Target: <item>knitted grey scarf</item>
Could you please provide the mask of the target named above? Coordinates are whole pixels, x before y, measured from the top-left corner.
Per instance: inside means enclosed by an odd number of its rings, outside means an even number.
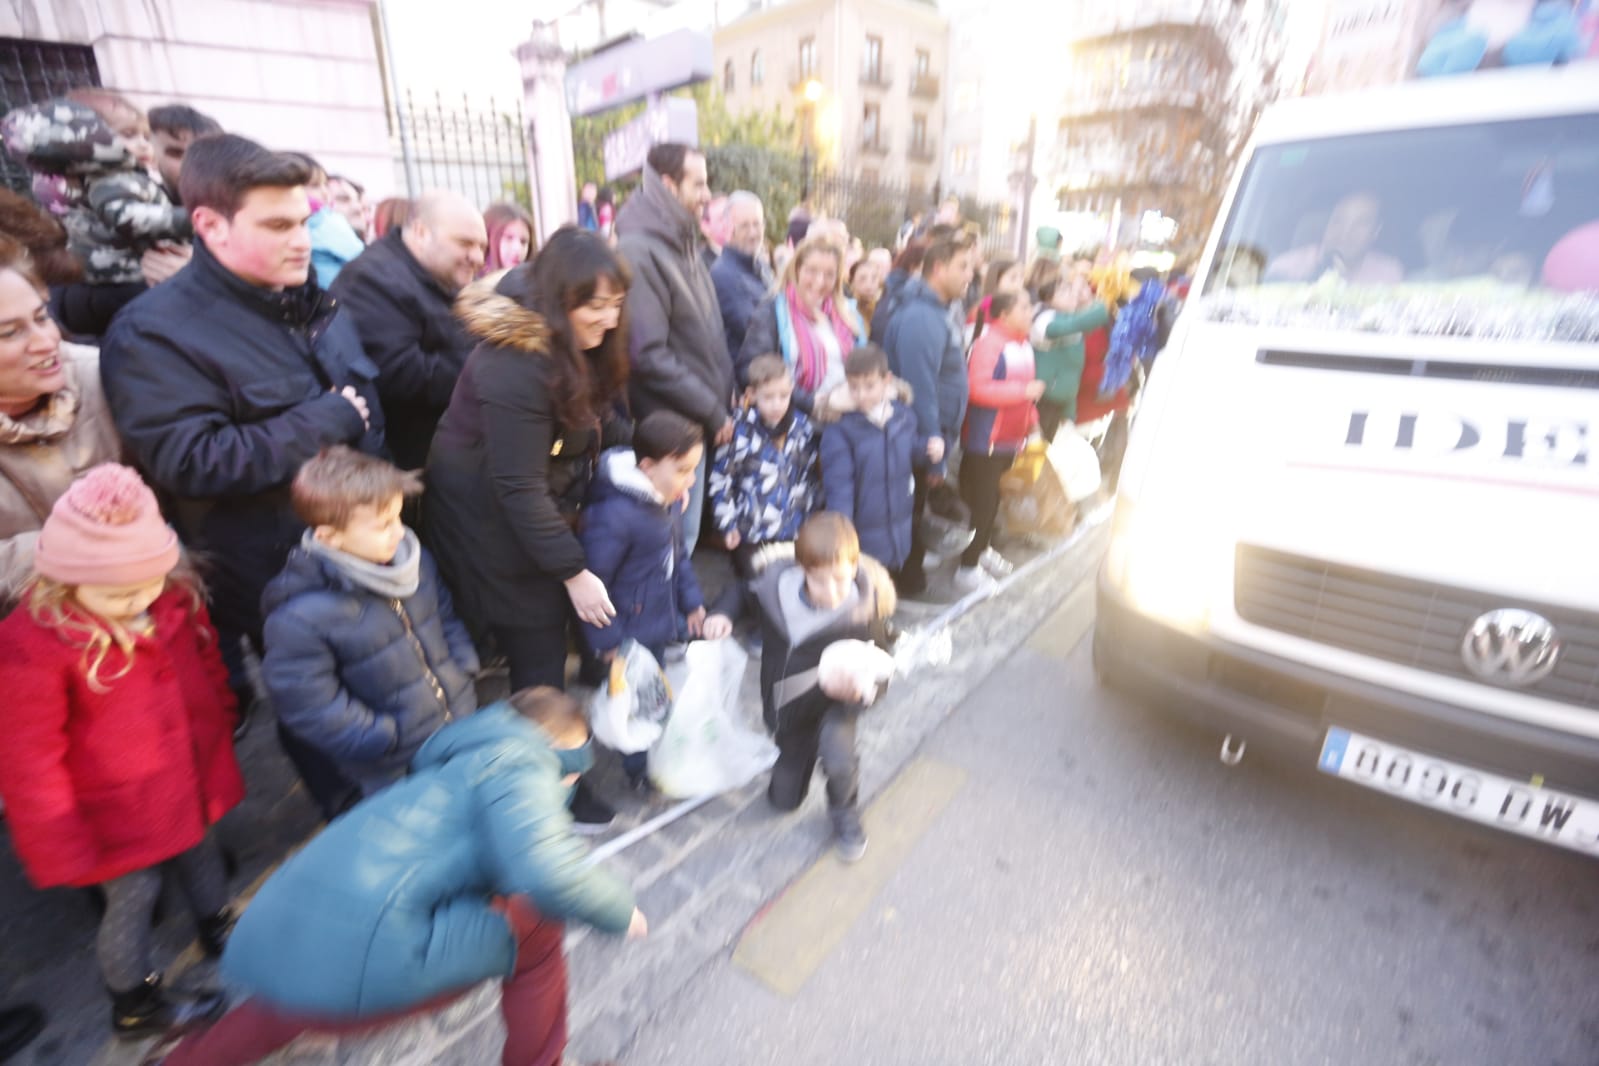
[[[333,548],[316,539],[310,529],[302,537],[301,548],[314,557],[326,560],[360,587],[386,598],[407,599],[418,590],[420,571],[420,543],[415,533],[408,527],[393,560],[387,565],[374,563]]]

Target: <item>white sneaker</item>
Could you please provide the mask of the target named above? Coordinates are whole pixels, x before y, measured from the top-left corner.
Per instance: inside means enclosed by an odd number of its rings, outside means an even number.
[[[1015,569],[1014,565],[991,547],[984,549],[979,559],[979,567],[995,578],[1001,579],[1010,575]]]
[[[958,590],[968,593],[980,592],[991,593],[998,588],[998,583],[992,576],[979,567],[971,567],[961,566],[956,571],[954,577],[954,583]]]

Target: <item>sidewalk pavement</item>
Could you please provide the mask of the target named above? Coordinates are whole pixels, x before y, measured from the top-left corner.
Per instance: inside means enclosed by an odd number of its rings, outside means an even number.
[[[567,939],[570,974],[570,1062],[614,1058],[623,1052],[641,1024],[700,968],[726,951],[760,907],[831,844],[820,787],[797,813],[778,815],[764,803],[765,779],[693,806],[659,798],[644,801],[627,792],[618,759],[607,757],[596,767],[596,788],[620,807],[617,823],[596,845],[686,810],[606,861],[635,888],[652,930],[647,941],[623,942],[574,927]],[[929,599],[902,604],[900,623],[911,630],[949,625],[955,651],[950,663],[898,681],[861,723],[862,804],[884,786],[943,718],[1093,572],[1105,540],[1104,508],[1065,543],[1042,553],[1018,543],[1005,546],[1018,571],[991,599],[954,601],[950,560],[933,576]],[[105,1040],[107,1002],[92,982],[95,915],[80,894],[30,891],[9,855],[0,855],[0,932],[7,946],[4,1002],[31,997],[52,1012],[47,1034],[12,1062],[17,1066],[64,1062],[124,1066],[139,1063],[144,1047]],[[459,1066],[496,1061],[503,1037],[496,984],[490,982],[441,1012],[361,1038],[306,1037],[267,1062],[272,1066]],[[238,885],[246,898],[267,872],[317,828],[318,818],[279,751],[271,721],[260,721],[240,747],[251,789],[244,805],[224,823],[223,840],[239,857]],[[178,986],[216,981],[215,968],[188,943],[192,931],[175,897],[158,933],[158,957],[179,959],[167,972]],[[694,560],[709,599],[729,578],[724,556],[703,552]],[[758,703],[757,668],[753,659],[744,679],[744,699]],[[504,695],[503,675],[480,686],[487,700]]]

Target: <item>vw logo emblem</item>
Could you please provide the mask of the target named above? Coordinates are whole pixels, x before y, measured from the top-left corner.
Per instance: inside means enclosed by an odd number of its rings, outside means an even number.
[[[1555,627],[1542,616],[1526,610],[1504,608],[1485,613],[1475,621],[1462,642],[1461,653],[1465,664],[1472,674],[1485,680],[1525,687],[1537,682],[1553,671],[1560,657],[1562,645]]]

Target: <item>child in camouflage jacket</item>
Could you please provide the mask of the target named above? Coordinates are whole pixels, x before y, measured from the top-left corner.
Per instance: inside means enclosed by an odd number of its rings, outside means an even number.
[[[102,109],[64,98],[14,109],[0,124],[0,137],[9,153],[38,175],[60,180],[49,183],[63,194],[62,202],[53,206],[68,233],[70,250],[82,261],[88,283],[103,285],[141,283],[140,257],[158,243],[188,241],[192,232],[187,212],[173,203],[139,157],[139,144],[149,136],[142,112],[108,92]]]

